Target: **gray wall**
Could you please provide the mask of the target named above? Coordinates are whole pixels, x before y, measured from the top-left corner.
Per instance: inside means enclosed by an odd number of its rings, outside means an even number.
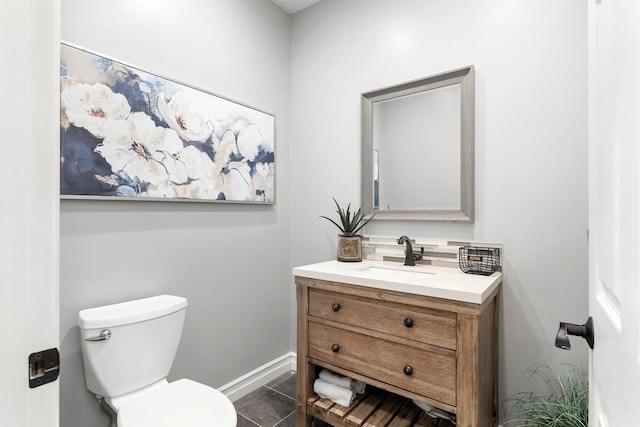
[[[155,0],[151,1],[112,0],[103,1],[63,0],[62,5],[62,39],[150,71],[176,79],[272,113],[276,115],[276,204],[272,206],[192,203],[93,201],[61,201],[61,350],[62,356],[61,397],[61,426],[103,427],[106,422],[85,387],[76,319],[78,311],[85,308],[163,293],[185,296],[189,301],[184,334],[169,380],[188,377],[212,386],[220,386],[289,351],[290,223],[289,93],[290,89],[290,16],[268,0],[190,1]]]
[[[359,93],[472,64],[476,66],[476,220],[474,224],[436,224],[413,222],[376,222],[367,227],[367,234],[476,239],[503,243],[505,251],[505,282],[502,295],[501,356],[501,396],[531,387],[522,373],[534,363],[586,362],[586,348],[578,341],[571,352],[556,350],[552,344],[559,320],[581,322],[587,317],[587,213],[586,6],[582,0],[458,0],[454,1],[324,0],[290,17],[268,0],[114,1],[109,2],[62,1],[62,37],[67,41],[277,114],[277,203],[273,207],[182,203],[62,201],[61,206],[61,333],[62,339],[61,426],[101,426],[105,423],[85,387],[75,318],[80,309],[159,293],[181,294],[190,300],[183,339],[170,379],[186,376],[217,387],[295,348],[295,302],[290,267],[335,258],[336,230],[317,215],[333,215],[332,197],[359,205]]]
[[[503,243],[505,260],[501,313],[500,388],[503,396],[540,385],[528,383],[524,371],[535,363],[586,363],[586,344],[577,340],[571,353],[556,349],[553,343],[559,320],[582,322],[587,318],[587,40],[587,7],[583,0],[467,0],[445,1],[378,0],[356,1],[324,0],[294,15],[292,31],[292,101],[291,105],[292,173],[296,183],[292,190],[292,261],[295,266],[335,258],[336,228],[317,215],[334,215],[332,196],[342,203],[352,202],[358,207],[360,198],[359,137],[359,97],[361,93],[473,64],[476,68],[476,222],[462,225],[409,222],[371,222],[365,234],[473,239]]]

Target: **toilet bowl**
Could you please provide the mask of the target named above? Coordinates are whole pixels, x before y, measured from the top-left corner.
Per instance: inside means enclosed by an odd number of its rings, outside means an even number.
[[[148,427],[171,426],[200,427],[236,426],[236,413],[232,404],[222,393],[215,389],[187,379],[181,379],[143,394],[122,405],[117,414],[117,421],[118,427]]]
[[[78,314],[78,325],[80,326],[85,374],[88,389],[104,400],[116,413],[118,427],[236,427],[237,416],[232,403],[226,396],[216,389],[188,379],[168,382],[166,378],[173,362],[179,343],[187,305],[186,298],[163,295],[154,297],[83,310]]]

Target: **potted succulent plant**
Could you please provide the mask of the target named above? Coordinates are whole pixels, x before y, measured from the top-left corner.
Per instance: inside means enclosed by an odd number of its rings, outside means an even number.
[[[365,220],[364,215],[360,207],[354,214],[350,209],[350,203],[345,211],[339,204],[334,197],[333,200],[337,207],[337,212],[339,216],[339,223],[325,216],[321,216],[336,225],[341,232],[338,236],[337,260],[345,262],[357,262],[362,260],[361,247],[361,237],[358,233],[375,215]]]

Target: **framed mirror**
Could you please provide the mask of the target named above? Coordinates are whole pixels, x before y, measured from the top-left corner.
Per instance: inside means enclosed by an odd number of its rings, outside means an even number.
[[[474,172],[475,96],[474,67],[470,66],[409,82],[361,94],[361,110],[362,210],[368,216],[376,213],[376,219],[389,219],[474,222]]]

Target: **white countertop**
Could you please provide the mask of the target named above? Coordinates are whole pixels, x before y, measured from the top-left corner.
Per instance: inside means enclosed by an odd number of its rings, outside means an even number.
[[[293,269],[294,276],[345,283],[360,286],[403,292],[420,295],[477,304],[482,304],[502,281],[502,275],[499,271],[489,276],[466,274],[457,268],[438,267],[425,265],[405,266],[400,263],[387,261],[340,262],[334,260],[320,263],[297,267]]]

